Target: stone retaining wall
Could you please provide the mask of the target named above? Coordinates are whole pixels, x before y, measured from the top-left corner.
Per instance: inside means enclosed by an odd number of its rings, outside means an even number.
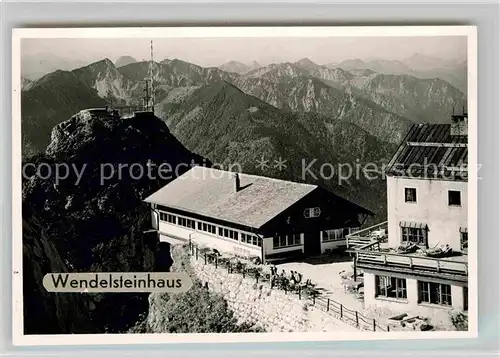
[[[269,332],[329,332],[336,331],[347,332],[358,331],[357,329],[333,317],[326,312],[316,308],[310,303],[303,299],[299,299],[298,295],[270,288],[269,283],[257,283],[255,278],[244,277],[240,274],[231,273],[225,268],[217,268],[211,264],[204,264],[204,260],[201,256],[197,261],[194,255],[191,259],[191,264],[194,274],[203,284],[207,284],[209,289],[221,294],[227,300],[228,306],[235,314],[241,323],[245,322],[255,324]]]

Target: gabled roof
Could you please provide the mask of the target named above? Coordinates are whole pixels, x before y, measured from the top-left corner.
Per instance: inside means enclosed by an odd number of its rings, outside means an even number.
[[[146,202],[157,204],[195,214],[257,229],[315,190],[319,186],[281,180],[253,175],[238,173],[240,180],[240,190],[235,193],[235,173],[200,166],[196,166],[145,199]],[[361,213],[368,210],[356,206]]]
[[[386,174],[392,176],[403,176],[415,178],[452,180],[467,181],[468,148],[467,146],[468,140],[467,136],[455,136],[450,134],[451,124],[415,124],[411,128],[391,160],[386,170]]]

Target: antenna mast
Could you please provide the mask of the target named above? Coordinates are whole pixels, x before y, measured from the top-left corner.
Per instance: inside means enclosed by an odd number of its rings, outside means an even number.
[[[149,71],[150,91],[150,101],[151,101],[150,105],[150,109],[153,114],[154,112],[154,106],[155,102],[154,93],[153,70],[154,63],[153,58],[153,42],[151,39],[150,44],[150,58]]]

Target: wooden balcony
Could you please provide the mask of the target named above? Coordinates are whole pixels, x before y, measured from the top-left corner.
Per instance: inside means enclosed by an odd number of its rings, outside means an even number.
[[[384,242],[387,238],[387,232],[388,222],[386,221],[375,225],[358,231],[354,233],[347,235],[346,238],[347,249],[357,249],[362,247],[375,241],[380,242]]]
[[[417,253],[411,253],[403,254],[385,251],[380,249],[380,243],[376,240],[372,240],[372,242],[349,251],[355,254],[355,262],[360,268],[365,267],[394,270],[395,271],[418,272],[449,277],[467,279],[468,275],[468,268],[467,255],[461,255],[460,253],[456,256],[452,256],[444,258],[435,258],[423,256]]]

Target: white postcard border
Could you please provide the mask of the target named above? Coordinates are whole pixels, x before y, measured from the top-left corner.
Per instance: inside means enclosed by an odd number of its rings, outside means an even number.
[[[188,27],[72,28],[33,28],[13,29],[12,34],[12,228],[12,240],[12,336],[14,345],[42,346],[53,345],[114,345],[137,344],[194,343],[301,342],[326,341],[388,340],[411,339],[454,339],[477,338],[478,332],[477,217],[477,183],[478,179],[477,142],[477,26],[343,26],[327,27],[323,26],[259,27],[247,27],[227,26],[225,27]],[[202,38],[213,37],[334,37],[354,36],[390,36],[467,36],[468,86],[469,141],[468,150],[469,159],[468,206],[469,235],[474,239],[469,242],[468,262],[469,272],[469,331],[429,332],[311,332],[275,333],[221,333],[199,334],[192,333],[180,334],[82,334],[48,335],[24,335],[23,322],[22,248],[21,171],[21,40],[27,38],[148,38],[171,37],[183,38],[194,37]]]

